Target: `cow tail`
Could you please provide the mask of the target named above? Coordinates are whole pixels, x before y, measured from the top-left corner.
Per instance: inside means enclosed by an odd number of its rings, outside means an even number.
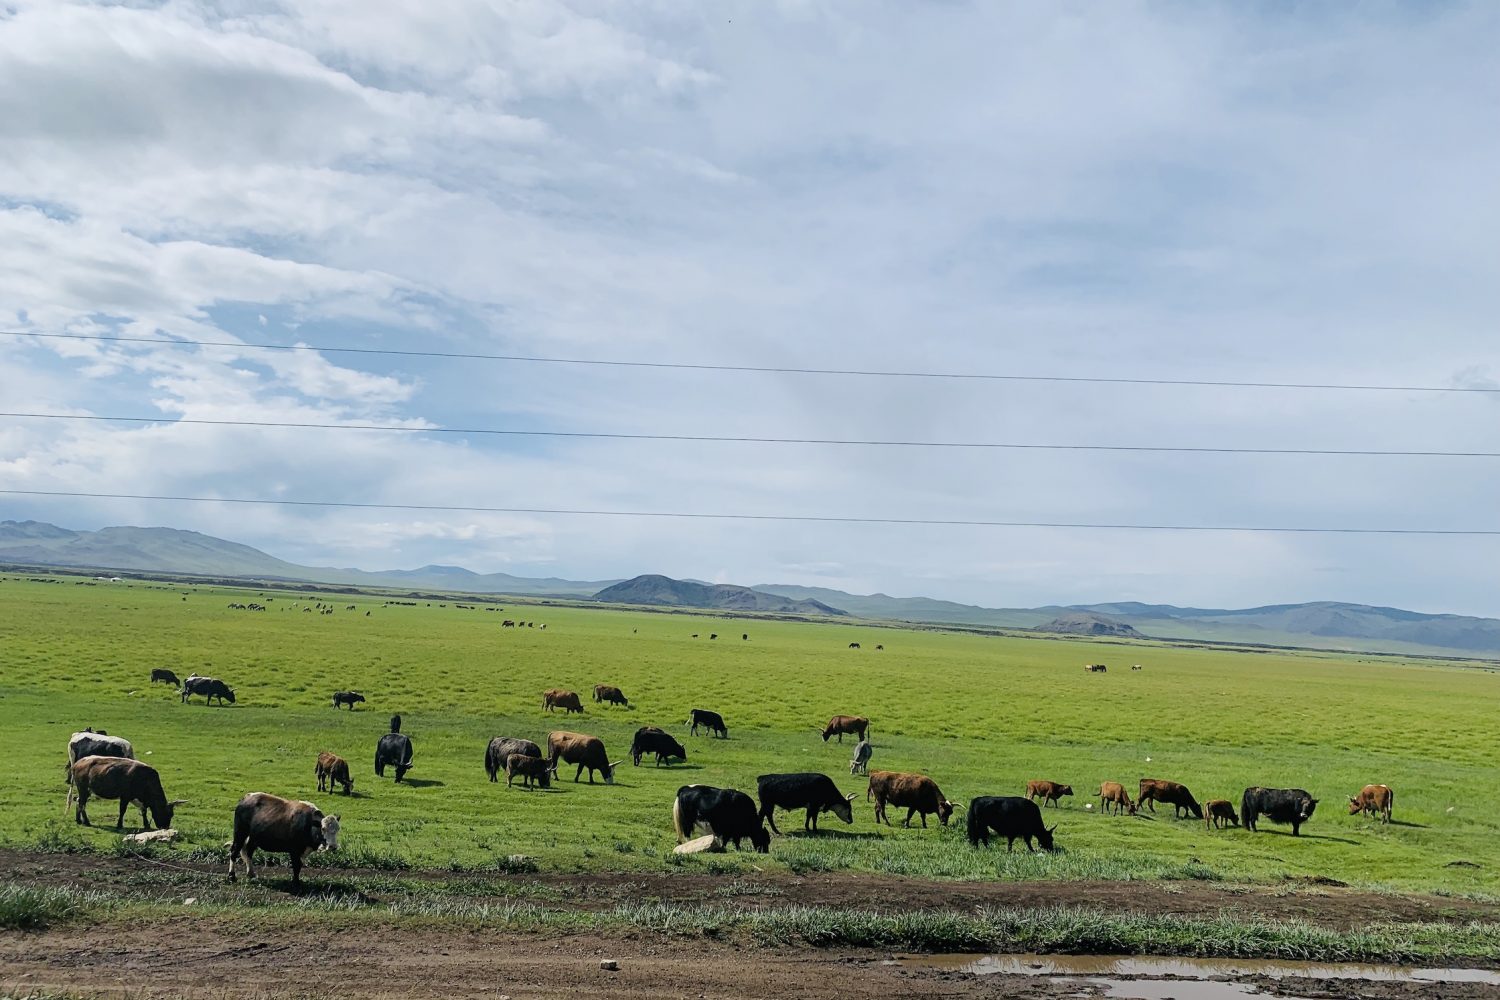
[[[680,843],[686,841],[693,824],[689,822],[685,830],[684,825],[684,811],[682,799],[680,795],[674,799],[672,813],[674,830]]]
[[[973,809],[971,803],[971,808],[966,811],[966,831],[969,842],[976,845],[980,842],[983,831],[983,822],[979,815],[979,810]]]

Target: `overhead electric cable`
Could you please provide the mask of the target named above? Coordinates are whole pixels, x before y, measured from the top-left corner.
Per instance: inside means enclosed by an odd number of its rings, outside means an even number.
[[[412,350],[324,345],[247,343],[10,330],[0,332],[0,336],[173,347],[221,348],[243,351],[274,351],[327,353],[599,367],[919,379],[1205,387],[1432,393],[1500,393],[1500,387],[1380,384],[1053,375],[1002,373],[925,371],[738,365],[680,362],[555,357],[528,355]]]
[[[439,512],[622,517],[674,519],[831,523],[889,525],[1201,532],[1453,536],[1500,536],[1500,529],[1461,529],[1204,525],[1030,521],[1009,520],[916,518],[621,510],[368,502],[114,493],[76,491],[0,489],[0,495],[71,498],[355,509]]]
[[[1454,451],[1399,449],[1274,448],[1264,447],[1089,444],[1063,443],[932,441],[889,439],[857,439],[639,433],[592,431],[561,431],[536,429],[443,427],[388,424],[338,423],[291,421],[155,417],[0,411],[0,418],[139,423],[148,424],[392,432],[407,433],[710,443],[737,443],[959,449],[1236,454],[1331,456],[1468,458],[1500,458],[1498,451]]]

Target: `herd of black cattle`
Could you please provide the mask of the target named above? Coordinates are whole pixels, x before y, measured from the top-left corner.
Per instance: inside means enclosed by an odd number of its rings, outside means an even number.
[[[844,795],[826,773],[804,772],[761,775],[757,780],[757,801],[741,790],[690,784],[677,789],[671,815],[679,843],[691,840],[700,827],[707,830],[715,847],[747,840],[760,852],[768,852],[777,809],[805,809],[804,829],[816,833],[819,814],[826,812],[852,824],[854,793]],[[90,729],[72,735],[69,743],[68,796],[78,823],[88,825],[86,806],[91,798],[119,801],[118,830],[131,803],[140,806],[143,829],[170,827],[177,800],[166,799],[157,770],[135,759],[130,741]],[[1173,806],[1177,818],[1189,814],[1212,828],[1243,823],[1252,832],[1262,818],[1291,826],[1294,836],[1311,817],[1319,801],[1300,788],[1245,788],[1238,816],[1229,800],[1215,799],[1201,804],[1183,783],[1143,777],[1135,801],[1120,782],[1102,782],[1097,793],[1104,813],[1135,815],[1143,807],[1155,812],[1157,802]],[[337,848],[340,817],[325,815],[316,805],[253,791],[236,805],[229,855],[229,879],[234,880],[237,859],[253,877],[252,856],[257,849],[290,854],[293,884],[300,884],[301,865],[310,852]],[[576,765],[575,783],[587,769],[591,785],[597,772],[610,785],[622,760],[610,761],[601,738],[562,730],[548,733],[545,749],[528,739],[496,736],[487,745],[483,763],[491,783],[503,772],[508,786],[519,776],[524,787],[549,788],[562,763]],[[857,739],[849,769],[868,776],[867,801],[874,799],[874,821],[890,824],[886,807],[907,808],[904,827],[919,815],[924,829],[931,814],[946,826],[960,805],[949,801],[932,778],[923,774],[868,770],[872,752],[869,718],[836,714],[819,731],[825,743],[849,735]],[[1005,838],[1010,851],[1019,838],[1030,849],[1054,850],[1054,827],[1044,825],[1042,807],[1074,794],[1071,785],[1045,780],[1028,781],[1025,796],[979,796],[967,804],[967,837],[974,846],[988,846],[991,834]],[[398,784],[413,766],[414,746],[396,714],[375,746],[374,771],[381,778],[390,767]],[[636,767],[649,754],[658,766],[688,757],[684,744],[660,728],[645,725],[636,732],[628,755]],[[182,702],[193,694],[234,704],[234,690],[219,679],[193,675],[180,682],[171,670],[155,669],[150,679],[179,686]],[[347,760],[329,751],[318,755],[315,771],[319,791],[352,793],[354,783]],[[1390,821],[1394,795],[1387,785],[1368,785],[1349,800],[1349,810]],[[720,713],[694,708],[684,726],[727,740],[728,727]],[[546,711],[583,712],[577,692],[551,688],[542,695]],[[618,687],[600,684],[593,689],[595,703],[629,706]],[[353,709],[367,699],[357,691],[337,691],[331,707]]]

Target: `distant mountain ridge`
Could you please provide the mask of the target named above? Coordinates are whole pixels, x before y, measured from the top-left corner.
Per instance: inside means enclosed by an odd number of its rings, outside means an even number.
[[[17,564],[379,587],[612,600],[657,605],[858,617],[912,622],[1044,630],[1050,623],[1079,614],[1100,615],[1145,637],[1182,640],[1305,646],[1372,651],[1500,656],[1500,620],[1326,601],[1235,609],[1210,609],[1127,602],[1017,608],[990,608],[922,597],[898,598],[883,594],[858,595],[826,588],[771,584],[739,588],[653,576],[597,581],[521,577],[502,573],[479,574],[459,566],[431,565],[409,570],[367,571],[349,568],[309,567],[285,561],[249,546],[192,531],[161,527],[114,527],[78,532],[42,521],[0,521],[0,562]]]
[[[792,599],[740,586],[702,583],[688,580],[675,580],[661,575],[647,574],[602,589],[593,596],[595,600],[606,603],[687,607],[706,609],[839,616],[848,615],[845,611],[816,600]]]

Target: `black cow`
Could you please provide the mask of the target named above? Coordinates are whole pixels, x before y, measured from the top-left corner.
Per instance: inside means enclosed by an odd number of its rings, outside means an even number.
[[[845,795],[839,791],[831,778],[821,773],[803,772],[759,775],[757,782],[761,818],[768,823],[774,833],[781,834],[774,821],[775,808],[790,809],[806,808],[804,829],[816,832],[818,812],[825,810],[831,812],[847,824],[852,822],[852,802],[856,793]]]
[[[362,694],[352,691],[336,691],[332,697],[332,707],[337,709],[342,705],[347,704],[352,712],[356,703],[364,703],[366,700]]]
[[[497,737],[490,741],[486,749],[485,766],[490,782],[497,782],[499,773],[505,769],[506,761],[511,754],[521,754],[538,758],[542,758],[542,751],[535,742],[519,738]]]
[[[1041,810],[1033,800],[1019,796],[982,796],[971,801],[967,814],[967,837],[973,846],[988,846],[990,833],[1007,838],[1007,852],[1012,850],[1015,839],[1023,839],[1031,851],[1034,838],[1042,849],[1049,851],[1054,849],[1053,832],[1057,827],[1047,828],[1043,822]]]
[[[221,705],[227,700],[232,705],[236,700],[233,690],[219,679],[194,675],[187,678],[183,683],[181,691],[181,702],[186,703],[191,695],[205,696],[205,704],[211,703],[216,697]]]
[[[1303,789],[1273,789],[1256,786],[1245,789],[1242,798],[1241,820],[1246,830],[1257,831],[1257,819],[1263,816],[1278,824],[1291,824],[1293,836],[1298,836],[1300,826],[1311,818],[1318,801]]]
[[[375,754],[374,769],[377,776],[383,777],[387,765],[395,766],[395,780],[398,784],[412,765],[413,749],[411,740],[405,735],[393,732],[380,737]]]
[[[695,827],[701,824],[707,827],[722,845],[733,841],[737,849],[741,848],[741,840],[748,838],[757,852],[769,852],[770,835],[765,829],[752,799],[741,791],[702,785],[688,785],[679,788],[673,807],[673,823],[679,842],[691,839]]]
[[[696,735],[699,727],[703,726],[721,738],[727,738],[727,728],[721,715],[712,711],[694,708],[690,710],[690,717],[687,724],[690,728],[690,735]]]
[[[181,687],[181,682],[175,673],[169,669],[163,668],[154,668],[151,673],[151,683],[161,682],[170,684],[174,687]]]
[[[645,726],[636,732],[629,752],[634,765],[639,766],[642,758],[646,753],[654,754],[658,766],[674,757],[686,761],[687,753],[682,744],[669,734],[657,727]]]

